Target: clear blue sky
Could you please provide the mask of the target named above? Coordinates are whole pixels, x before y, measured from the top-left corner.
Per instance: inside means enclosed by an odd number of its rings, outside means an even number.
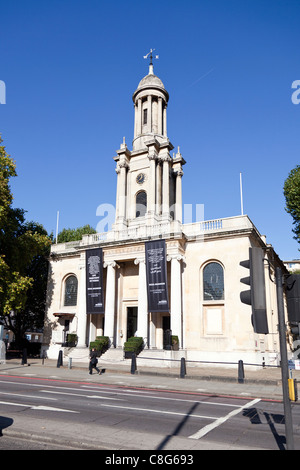
[[[210,219],[240,215],[239,176],[242,172],[244,210],[282,259],[300,258],[299,246],[293,238],[291,217],[284,208],[283,184],[289,173],[299,162],[300,106],[292,103],[292,82],[300,79],[300,4],[299,0],[154,0],[150,2],[133,0],[120,1],[84,0],[0,0],[0,79],[6,83],[6,104],[0,104],[0,131],[8,152],[16,161],[18,177],[13,180],[14,205],[27,210],[27,219],[39,222],[50,232],[55,232],[57,210],[60,214],[59,229],[90,224],[96,228],[99,221],[95,210],[102,203],[115,204],[116,178],[114,157],[125,135],[128,148],[132,148],[134,114],[132,96],[139,82],[148,72],[148,62],[142,58],[152,47],[159,56],[154,65],[154,71],[162,80],[170,95],[168,110],[168,135],[176,150],[178,145],[185,160],[183,183],[183,203],[188,204],[204,204],[204,219]]]

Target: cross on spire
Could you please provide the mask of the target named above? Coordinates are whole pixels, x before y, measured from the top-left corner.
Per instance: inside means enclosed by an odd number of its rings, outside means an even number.
[[[153,61],[152,63],[153,58],[158,59],[159,59],[159,56],[157,55],[153,56],[152,54],[155,49],[150,49],[150,52],[146,55],[142,57],[145,59],[147,59],[149,55],[150,60],[149,67],[149,74],[153,74]]]

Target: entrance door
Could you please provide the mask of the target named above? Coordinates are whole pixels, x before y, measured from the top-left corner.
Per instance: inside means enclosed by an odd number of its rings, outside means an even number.
[[[162,318],[163,336],[163,349],[167,349],[167,350],[171,349],[171,339],[170,320],[170,316],[163,316]]]
[[[138,308],[136,307],[127,307],[127,340],[135,334],[137,330],[137,314]]]

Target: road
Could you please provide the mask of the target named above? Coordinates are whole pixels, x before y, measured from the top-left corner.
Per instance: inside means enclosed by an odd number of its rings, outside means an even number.
[[[180,450],[184,453],[200,449],[262,449],[285,450],[285,429],[282,403],[275,401],[266,401],[259,399],[230,397],[202,393],[159,390],[82,382],[0,375],[0,428],[2,432],[0,439],[0,449],[7,449],[14,438],[14,448],[45,448],[123,450],[149,450],[153,451]],[[295,448],[300,450],[300,405],[293,404],[293,415]]]

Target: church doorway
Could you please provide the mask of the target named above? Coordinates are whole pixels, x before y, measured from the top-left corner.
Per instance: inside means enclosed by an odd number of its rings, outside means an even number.
[[[135,334],[137,330],[137,316],[138,308],[136,307],[127,307],[127,340]]]
[[[170,320],[170,316],[163,316],[162,318],[163,338],[163,349],[170,350],[171,348],[171,337]]]

